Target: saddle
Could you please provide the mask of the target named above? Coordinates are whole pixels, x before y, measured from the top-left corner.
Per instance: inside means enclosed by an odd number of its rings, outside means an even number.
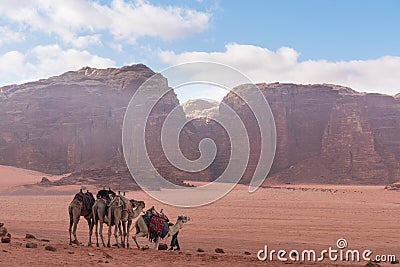
[[[91,192],[87,192],[83,193],[84,192],[80,192],[75,195],[74,199],[77,199],[84,204],[82,206],[82,211],[86,212],[91,212],[93,206],[95,201],[93,194]]]
[[[156,211],[155,210],[153,206],[151,209],[150,209],[143,215],[142,216],[148,228],[149,232],[149,240],[153,243],[158,236],[162,238],[164,238],[167,234],[169,230],[169,223],[168,225],[169,219],[165,215]]]

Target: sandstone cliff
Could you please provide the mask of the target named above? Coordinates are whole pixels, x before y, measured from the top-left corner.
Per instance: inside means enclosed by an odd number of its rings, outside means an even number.
[[[282,182],[305,182],[376,184],[386,184],[400,180],[400,137],[398,133],[400,129],[400,102],[398,98],[385,95],[373,94],[362,94],[348,88],[332,85],[306,85],[284,84],[257,84],[269,102],[274,115],[277,132],[277,149],[273,165],[271,170],[270,179]],[[248,182],[258,161],[259,147],[259,135],[254,117],[246,106],[236,94],[230,92],[223,101],[234,109],[245,122],[250,130],[251,150],[249,165],[241,182]],[[221,168],[226,165],[226,153],[221,153],[222,156],[216,158],[214,169],[219,173]],[[226,142],[227,137],[220,132],[215,136],[221,142]]]
[[[86,68],[65,73],[59,76],[20,85],[13,85],[0,88],[0,164],[20,167],[55,174],[97,169],[104,169],[119,173],[126,171],[121,144],[121,132],[124,113],[131,97],[142,83],[155,73],[142,64],[120,68],[100,69]],[[348,88],[332,85],[275,84],[257,84],[270,104],[275,120],[277,132],[277,150],[269,179],[281,182],[293,182],[387,184],[400,180],[400,96],[360,93]],[[198,145],[201,138],[208,137],[215,140],[218,150],[214,163],[201,173],[195,174],[183,172],[172,166],[162,152],[160,141],[161,124],[169,112],[180,104],[176,96],[171,90],[156,106],[152,112],[147,127],[148,140],[147,145],[151,160],[162,175],[179,184],[184,179],[209,181],[219,176],[224,170],[230,155],[230,144],[226,133],[222,127],[210,119],[197,119],[186,125],[180,137],[180,144],[184,155],[191,159],[199,157]],[[251,151],[249,164],[241,182],[247,183],[251,177],[258,160],[260,138],[254,117],[244,102],[233,93],[229,93],[222,101],[237,112],[249,130]],[[181,109],[180,116],[186,116]]]
[[[129,101],[139,86],[155,73],[144,65],[139,64],[120,68],[100,69],[86,68],[65,73],[59,76],[20,85],[13,85],[0,88],[0,164],[14,166],[31,169],[53,174],[59,174],[94,169],[105,169],[110,168],[115,171],[126,170],[121,143],[121,133],[124,114]],[[180,104],[174,92],[170,91],[160,101],[151,113],[147,129],[152,142],[147,144],[151,160],[163,175],[178,183],[180,178],[185,176],[173,167],[160,152],[159,138],[151,138],[160,134],[158,123],[162,123],[168,113]],[[197,147],[192,147],[193,133],[189,133],[189,126],[184,129],[181,138],[183,153],[190,158],[196,158],[198,152]],[[179,115],[184,117],[183,109]]]

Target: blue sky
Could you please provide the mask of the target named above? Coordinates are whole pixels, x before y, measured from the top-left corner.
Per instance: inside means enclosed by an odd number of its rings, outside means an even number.
[[[100,67],[117,67],[142,62],[156,71],[178,63],[201,60],[214,61],[232,66],[249,76],[254,82],[333,83],[351,87],[359,91],[376,92],[395,94],[400,92],[400,36],[397,31],[400,24],[400,1],[379,1],[363,0],[341,1],[314,0],[294,1],[285,0],[269,1],[230,1],[226,0],[180,1],[132,1],[124,0],[102,1],[71,0],[67,1],[34,0],[30,1],[0,1],[0,85],[24,82],[59,74],[85,66]]]

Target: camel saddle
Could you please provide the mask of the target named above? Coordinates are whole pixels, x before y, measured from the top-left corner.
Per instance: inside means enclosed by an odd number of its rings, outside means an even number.
[[[79,192],[75,195],[74,199],[78,199],[83,204],[82,207],[82,211],[86,212],[91,212],[93,206],[95,201],[95,199],[92,193],[91,192],[87,192],[83,193],[84,192]]]

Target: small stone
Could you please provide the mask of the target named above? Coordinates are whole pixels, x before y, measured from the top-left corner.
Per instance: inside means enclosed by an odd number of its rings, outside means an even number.
[[[112,259],[113,257],[109,254],[105,252],[103,252],[104,257],[107,258]]]
[[[26,248],[36,248],[39,246],[35,243],[26,243]]]
[[[87,254],[90,256],[94,256],[94,254],[90,252]]]
[[[46,239],[40,239],[40,241],[45,242],[50,242],[50,240]]]
[[[5,249],[1,250],[4,252],[8,252],[9,251]]]
[[[30,234],[26,234],[25,238],[28,239],[36,239],[36,237],[34,235]]]
[[[0,222],[0,227],[3,227],[4,225],[5,224]]]
[[[225,253],[223,249],[221,248],[216,248],[215,251],[217,253]]]
[[[47,246],[45,246],[45,250],[51,251],[55,252],[57,250],[56,247],[49,245]]]
[[[104,263],[109,263],[109,261],[105,261]]]
[[[205,252],[203,249],[199,248],[195,251],[200,252]]]
[[[104,261],[100,259],[96,262],[101,263]]]
[[[141,250],[147,250],[150,248],[148,247],[150,246],[146,245],[142,247],[141,246]]]
[[[158,250],[167,250],[168,248],[167,244],[165,244],[161,243],[160,245],[159,243]]]
[[[2,237],[1,238],[1,243],[10,243],[11,242],[11,238],[8,236],[4,236]]]
[[[247,255],[251,255],[251,253],[247,251],[245,251],[244,254]]]
[[[69,250],[67,253],[70,254],[74,254],[74,251]]]

